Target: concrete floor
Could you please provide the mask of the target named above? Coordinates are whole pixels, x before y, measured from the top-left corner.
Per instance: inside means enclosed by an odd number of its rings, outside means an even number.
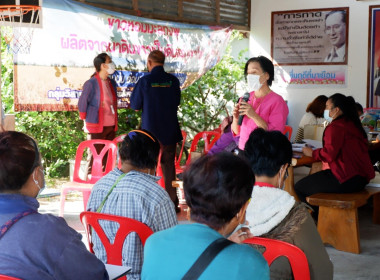
[[[326,247],[328,253],[334,265],[334,279],[338,280],[357,279],[380,279],[380,225],[372,224],[372,209],[371,204],[367,204],[359,209],[359,220],[361,248],[361,254],[354,254],[342,252],[335,249],[328,245]],[[65,206],[65,212],[64,217],[69,225],[83,235],[85,230],[79,220],[79,214],[83,209],[83,205],[80,194],[73,194],[68,196]],[[41,205],[40,210],[41,213],[50,213],[58,216],[59,208],[59,196],[51,196],[53,197],[39,199]],[[304,176],[308,171],[308,169],[297,169],[295,171],[295,181]],[[181,223],[186,223],[186,211],[183,211],[177,216]],[[83,241],[87,245],[85,235]],[[57,193],[57,189],[51,191]]]

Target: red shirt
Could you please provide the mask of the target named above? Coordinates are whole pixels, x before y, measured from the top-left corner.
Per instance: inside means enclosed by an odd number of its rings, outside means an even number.
[[[328,163],[333,174],[341,184],[342,183],[357,175],[367,178],[368,182],[375,176],[374,169],[370,160],[368,149],[368,142],[360,130],[350,121],[343,117],[333,120],[331,124],[326,127],[323,137],[323,148],[314,150],[313,153],[313,158],[323,161]]]

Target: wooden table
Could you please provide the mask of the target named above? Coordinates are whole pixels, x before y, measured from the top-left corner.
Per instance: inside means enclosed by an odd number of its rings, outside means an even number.
[[[301,153],[299,153],[295,152],[294,155],[297,155],[302,157],[298,158],[293,157],[292,159],[291,166],[289,166],[288,171],[288,177],[285,181],[285,186],[284,190],[288,192],[290,194],[298,201],[299,201],[299,199],[294,190],[294,173],[293,168],[296,167],[308,165],[312,165],[311,170],[309,174],[312,174],[316,172],[321,170],[321,165],[323,164],[319,161],[314,159],[314,158],[306,156]]]

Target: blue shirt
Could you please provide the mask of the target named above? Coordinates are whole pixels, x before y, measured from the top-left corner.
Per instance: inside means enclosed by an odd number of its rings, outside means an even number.
[[[4,235],[0,240],[0,273],[6,275],[13,276],[22,279],[37,279],[41,280],[64,279],[108,279],[108,275],[105,270],[104,264],[88,251],[81,240],[82,236],[73,229],[68,226],[64,219],[48,214],[43,214],[35,213],[24,217],[15,223]],[[37,211],[39,205],[38,201],[34,198],[18,194],[0,194],[0,226],[10,220],[18,214],[26,210],[31,209]]]
[[[167,230],[156,233],[149,237],[145,245],[144,252],[144,262],[142,272],[142,280],[153,280],[163,279],[167,280],[174,279],[181,279],[194,263],[205,249],[216,239],[223,237],[220,233],[203,224],[193,223],[195,224],[183,224]],[[248,245],[244,244],[232,244],[221,251],[208,266],[201,275],[199,279],[247,279],[251,280],[256,279],[269,279],[269,269],[266,261],[260,253]]]
[[[177,112],[181,97],[180,84],[178,79],[174,76],[165,72],[163,66],[155,66],[149,74],[141,78],[136,85],[132,93],[130,100],[130,105],[132,109],[138,110],[142,110],[142,128],[152,132],[163,145],[172,145],[182,140],[182,135],[178,121]]]
[[[110,194],[103,207],[101,212],[130,218],[137,220],[145,224],[155,232],[175,226],[177,221],[174,205],[166,191],[156,183],[158,177],[132,170],[124,176]],[[131,233],[126,239],[123,246],[123,265],[132,267],[132,271],[127,276],[128,280],[135,279],[140,279],[141,270],[143,258],[143,248],[139,238],[135,233]],[[119,176],[124,173],[117,168],[115,168],[96,183],[92,190],[87,206],[90,211],[96,211],[99,206]],[[119,226],[113,222],[101,221],[100,223],[112,244]],[[107,260],[105,251],[97,234],[93,232],[94,251],[98,258],[104,262]]]

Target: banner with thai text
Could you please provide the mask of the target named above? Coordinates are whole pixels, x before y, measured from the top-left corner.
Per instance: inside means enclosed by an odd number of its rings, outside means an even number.
[[[160,21],[127,15],[97,8],[69,0],[44,0],[42,8],[42,28],[34,28],[30,49],[14,56],[15,68],[15,111],[47,111],[76,110],[78,99],[82,91],[83,84],[94,72],[93,60],[96,55],[102,52],[107,52],[112,58],[117,70],[112,76],[118,84],[118,108],[127,108],[129,104],[129,97],[136,82],[147,73],[146,63],[148,54],[155,49],[160,50],[166,54],[165,70],[179,78],[182,89],[187,87],[199,78],[207,71],[219,62],[223,55],[231,34],[232,29]]]
[[[334,66],[330,65],[328,67],[324,66],[318,66],[314,65],[312,66],[276,66],[275,69],[276,84],[281,87],[294,88],[309,88],[346,87],[347,66],[339,65]]]
[[[272,12],[272,37],[271,54],[274,62],[280,65],[319,64],[347,64],[348,38],[348,25],[349,7],[335,8],[286,11]]]

